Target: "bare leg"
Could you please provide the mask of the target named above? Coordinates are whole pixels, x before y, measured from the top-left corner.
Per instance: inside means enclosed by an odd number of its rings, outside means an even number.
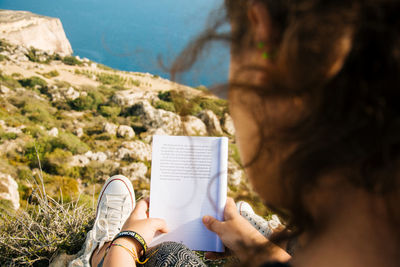
[[[106,250],[109,246],[111,242],[108,242],[104,244],[102,248],[98,251],[98,248],[95,249],[92,255],[91,261],[90,263],[92,267],[97,267],[97,266],[103,258],[105,254]]]

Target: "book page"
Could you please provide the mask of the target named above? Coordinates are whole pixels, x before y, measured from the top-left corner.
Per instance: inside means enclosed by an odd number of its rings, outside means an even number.
[[[210,215],[219,219],[223,219],[223,210],[225,206],[227,186],[226,178],[227,172],[227,138],[212,137],[157,136],[153,136],[153,151],[150,196],[150,217],[159,218],[166,220],[170,232],[156,237],[151,246],[166,241],[173,241],[183,243],[192,250],[213,251],[223,251],[222,243],[217,235],[205,228],[202,222],[203,215]]]

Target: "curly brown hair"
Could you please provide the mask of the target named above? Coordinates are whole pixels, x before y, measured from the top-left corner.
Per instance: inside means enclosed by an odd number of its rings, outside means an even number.
[[[295,142],[299,144],[284,162],[281,173],[282,179],[289,181],[288,196],[290,203],[288,225],[292,235],[297,235],[313,227],[312,219],[303,202],[303,196],[311,186],[316,184],[321,175],[338,170],[350,183],[371,193],[385,197],[389,212],[397,226],[400,221],[400,211],[397,205],[400,201],[399,185],[400,133],[400,38],[400,0],[280,0],[254,0],[265,5],[269,12],[274,30],[273,38],[269,44],[274,63],[272,67],[250,70],[268,73],[268,79],[263,86],[246,85],[249,90],[253,90],[262,97],[305,97],[309,112],[304,118],[289,127],[280,130],[278,139],[271,141],[272,137],[260,130],[265,143],[278,142]],[[172,75],[185,70],[193,65],[202,49],[211,41],[225,41],[230,44],[233,51],[239,51],[244,46],[256,45],[248,35],[249,23],[247,12],[250,1],[226,0],[214,24],[208,28],[182,52],[172,67]],[[330,76],[326,74],[343,51],[338,47],[344,36],[348,37],[349,42],[342,62]],[[221,32],[221,27],[227,22],[237,22],[231,32]],[[243,84],[229,84],[229,89],[242,88]],[[260,150],[267,149],[267,145],[261,145]]]

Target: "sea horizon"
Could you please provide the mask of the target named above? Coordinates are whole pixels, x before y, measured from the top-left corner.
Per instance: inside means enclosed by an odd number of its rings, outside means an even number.
[[[29,11],[36,14],[52,17],[56,17],[60,19],[67,37],[71,44],[74,54],[82,58],[86,58],[121,71],[146,72],[166,78],[171,79],[169,73],[159,64],[160,58],[167,67],[185,46],[192,40],[204,29],[207,22],[208,15],[222,4],[222,1],[208,0],[162,0],[143,2],[136,0],[116,0],[112,2],[104,0],[60,0],[56,2],[51,0],[41,0],[40,4],[32,0],[0,0],[0,9],[18,10]],[[226,45],[218,44],[207,52],[208,56],[198,62],[193,69],[179,78],[178,82],[194,87],[202,85],[209,87],[216,84],[225,83],[227,79],[229,60],[229,49]]]

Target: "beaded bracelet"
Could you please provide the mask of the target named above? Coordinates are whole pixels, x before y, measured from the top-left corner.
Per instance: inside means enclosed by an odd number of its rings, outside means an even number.
[[[109,249],[113,246],[115,246],[123,248],[130,253],[133,258],[134,258],[135,262],[136,262],[142,265],[146,263],[158,250],[158,249],[152,252],[146,259],[140,260],[139,259],[135,250],[134,249],[130,250],[126,247],[120,244],[111,243],[109,247],[107,248]],[[104,257],[107,255],[108,251],[107,249],[105,256]]]
[[[143,255],[139,258],[146,258],[147,246],[147,245],[143,237],[137,233],[133,231],[123,231],[119,233],[118,233],[114,239],[113,238],[112,243],[117,239],[123,237],[128,237],[132,238],[138,242],[141,246],[143,250]]]

